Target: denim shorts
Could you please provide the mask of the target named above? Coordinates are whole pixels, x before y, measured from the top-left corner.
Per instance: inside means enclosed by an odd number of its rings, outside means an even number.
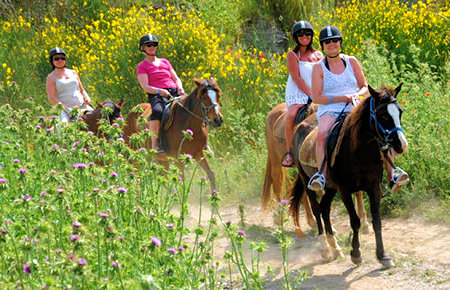
[[[323,115],[328,115],[334,118],[335,119],[337,119],[341,113],[341,111],[338,112],[334,111],[323,111],[325,112],[321,112],[321,114],[317,116],[319,121],[320,119]]]

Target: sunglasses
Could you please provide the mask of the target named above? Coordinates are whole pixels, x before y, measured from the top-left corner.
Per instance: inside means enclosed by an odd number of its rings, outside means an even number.
[[[158,43],[145,43],[145,46],[148,47],[158,47]]]
[[[314,34],[310,31],[300,31],[296,33],[296,36],[298,37],[305,36],[303,35],[307,36],[311,36]]]
[[[335,43],[341,42],[340,41],[340,39],[330,39],[323,41],[324,44],[328,44],[332,42]]]
[[[62,60],[66,60],[66,57],[62,56],[60,57],[54,57],[53,60],[56,61]]]

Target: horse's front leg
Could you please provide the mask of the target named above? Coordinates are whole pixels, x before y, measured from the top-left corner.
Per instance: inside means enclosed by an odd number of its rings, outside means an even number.
[[[216,190],[215,183],[215,174],[210,167],[208,162],[206,158],[202,155],[200,158],[200,164],[199,162],[200,167],[204,170],[208,177],[210,183],[210,187],[211,191],[212,192]]]
[[[372,222],[376,240],[376,254],[377,258],[383,266],[388,267],[392,267],[396,265],[392,261],[392,259],[388,257],[385,253],[382,238],[382,225],[380,215],[381,186],[381,183],[374,191],[368,192],[370,200],[370,204],[372,217]]]
[[[320,207],[321,213],[325,228],[326,236],[326,242],[322,241],[324,245],[322,249],[322,257],[327,260],[335,259],[343,256],[341,249],[338,244],[334,234],[333,228],[331,224],[330,216],[330,212],[331,204],[333,200],[336,193],[335,189],[326,188],[325,194],[322,198],[320,203]],[[321,239],[325,240],[325,237]],[[330,253],[330,249],[331,251],[331,256]]]
[[[352,249],[350,253],[352,262],[357,265],[361,264],[362,261],[360,248],[359,235],[358,233],[360,228],[361,222],[360,224],[360,219],[357,214],[355,209],[352,197],[352,193],[348,192],[343,192],[340,194],[343,202],[349,214],[351,227],[353,232],[352,245]]]

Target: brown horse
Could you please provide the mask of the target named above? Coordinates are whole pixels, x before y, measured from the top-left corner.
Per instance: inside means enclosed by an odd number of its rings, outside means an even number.
[[[86,123],[88,127],[88,131],[92,131],[95,135],[99,135],[99,120],[104,119],[108,121],[111,125],[114,121],[114,120],[121,116],[121,111],[124,101],[125,100],[121,99],[116,103],[112,101],[108,100],[103,103],[97,102],[97,107],[93,110],[85,113],[82,117]],[[105,108],[109,108],[106,111]]]
[[[169,156],[177,158],[179,154],[189,154],[197,161],[207,174],[210,182],[211,190],[215,190],[215,174],[211,169],[204,154],[204,150],[207,146],[208,132],[208,126],[218,127],[222,125],[223,119],[220,109],[221,104],[220,99],[221,91],[216,81],[212,77],[207,81],[194,78],[194,81],[197,86],[190,95],[186,95],[175,101],[176,102],[172,109],[171,125],[161,130],[166,137],[169,146],[168,150]],[[124,131],[124,136],[125,142],[131,146],[130,141],[131,135],[140,131],[145,128],[140,127],[137,121],[140,116],[148,119],[151,114],[151,107],[149,103],[141,103],[127,115],[126,124]],[[189,130],[193,133],[192,140],[185,139],[183,132]],[[140,108],[143,113],[141,114],[137,112],[136,108]],[[149,140],[146,146],[152,148]],[[168,160],[165,156],[162,161]]]
[[[266,143],[268,152],[264,183],[262,195],[262,209],[266,210],[274,204],[276,208],[281,201],[285,194],[286,189],[285,182],[289,177],[287,173],[287,169],[281,166],[282,157],[286,151],[285,130],[285,122],[287,109],[286,107],[286,103],[281,103],[273,108],[268,114],[266,121],[265,131],[266,133]],[[315,227],[316,222],[313,216],[309,201],[306,194],[302,200],[304,205],[307,221],[311,227]],[[297,236],[304,236],[304,234],[298,222],[297,221],[295,232]],[[272,199],[271,188],[275,195],[275,200]],[[275,218],[275,223],[280,223],[279,219]],[[309,109],[310,113],[313,111]]]
[[[361,264],[361,256],[359,239],[360,219],[355,210],[352,198],[352,193],[360,191],[366,191],[369,197],[372,217],[372,222],[376,240],[376,257],[384,266],[389,267],[394,265],[392,261],[385,253],[382,240],[380,212],[381,184],[383,169],[382,150],[388,150],[395,155],[399,155],[405,152],[407,148],[407,142],[400,126],[401,122],[401,110],[396,101],[396,97],[401,88],[401,84],[395,90],[385,87],[375,91],[369,86],[370,96],[357,105],[346,118],[339,133],[330,132],[330,136],[338,136],[337,142],[327,142],[327,178],[325,194],[318,205],[314,191],[306,190],[310,199],[317,222],[321,247],[321,256],[327,260],[341,256],[342,253],[333,233],[330,221],[330,209],[331,203],[338,190],[350,216],[350,221],[353,232],[351,258],[355,264]],[[307,181],[311,175],[317,171],[315,161],[311,153],[316,142],[317,130],[309,131],[305,130],[306,133],[299,137],[305,141],[299,143],[296,153],[296,157],[300,161],[299,171],[291,195],[291,214],[294,215],[306,188]],[[325,226],[326,236],[323,235],[322,218]],[[328,141],[333,139],[328,137]]]

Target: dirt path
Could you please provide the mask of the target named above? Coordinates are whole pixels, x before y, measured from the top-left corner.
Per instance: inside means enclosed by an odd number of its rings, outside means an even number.
[[[357,268],[350,260],[349,251],[350,227],[347,215],[340,216],[333,212],[332,218],[338,233],[338,240],[345,256],[329,263],[323,263],[316,245],[317,238],[312,230],[307,226],[305,218],[301,216],[301,225],[307,236],[301,239],[295,237],[291,223],[288,226],[288,234],[295,238],[295,245],[289,249],[289,269],[292,274],[291,278],[298,277],[298,270],[307,269],[309,278],[301,284],[300,289],[446,289],[450,289],[450,226],[427,224],[419,219],[383,219],[383,241],[388,255],[393,259],[396,266],[390,269],[383,270],[375,257],[375,239],[372,228],[369,234],[362,235],[361,244],[363,263]],[[259,241],[265,241],[269,248],[261,257],[262,265],[260,269],[265,280],[264,289],[282,289],[283,280],[282,257],[279,245],[271,234],[277,229],[273,223],[272,215],[260,211],[258,206],[247,206],[244,212],[245,228],[248,240]],[[223,218],[239,224],[240,216],[237,208],[221,208]],[[226,238],[221,238],[216,243],[215,256],[222,261],[224,251],[228,250],[229,244]],[[272,274],[266,271],[267,265],[273,269]],[[194,207],[192,207],[192,216],[196,216]]]

